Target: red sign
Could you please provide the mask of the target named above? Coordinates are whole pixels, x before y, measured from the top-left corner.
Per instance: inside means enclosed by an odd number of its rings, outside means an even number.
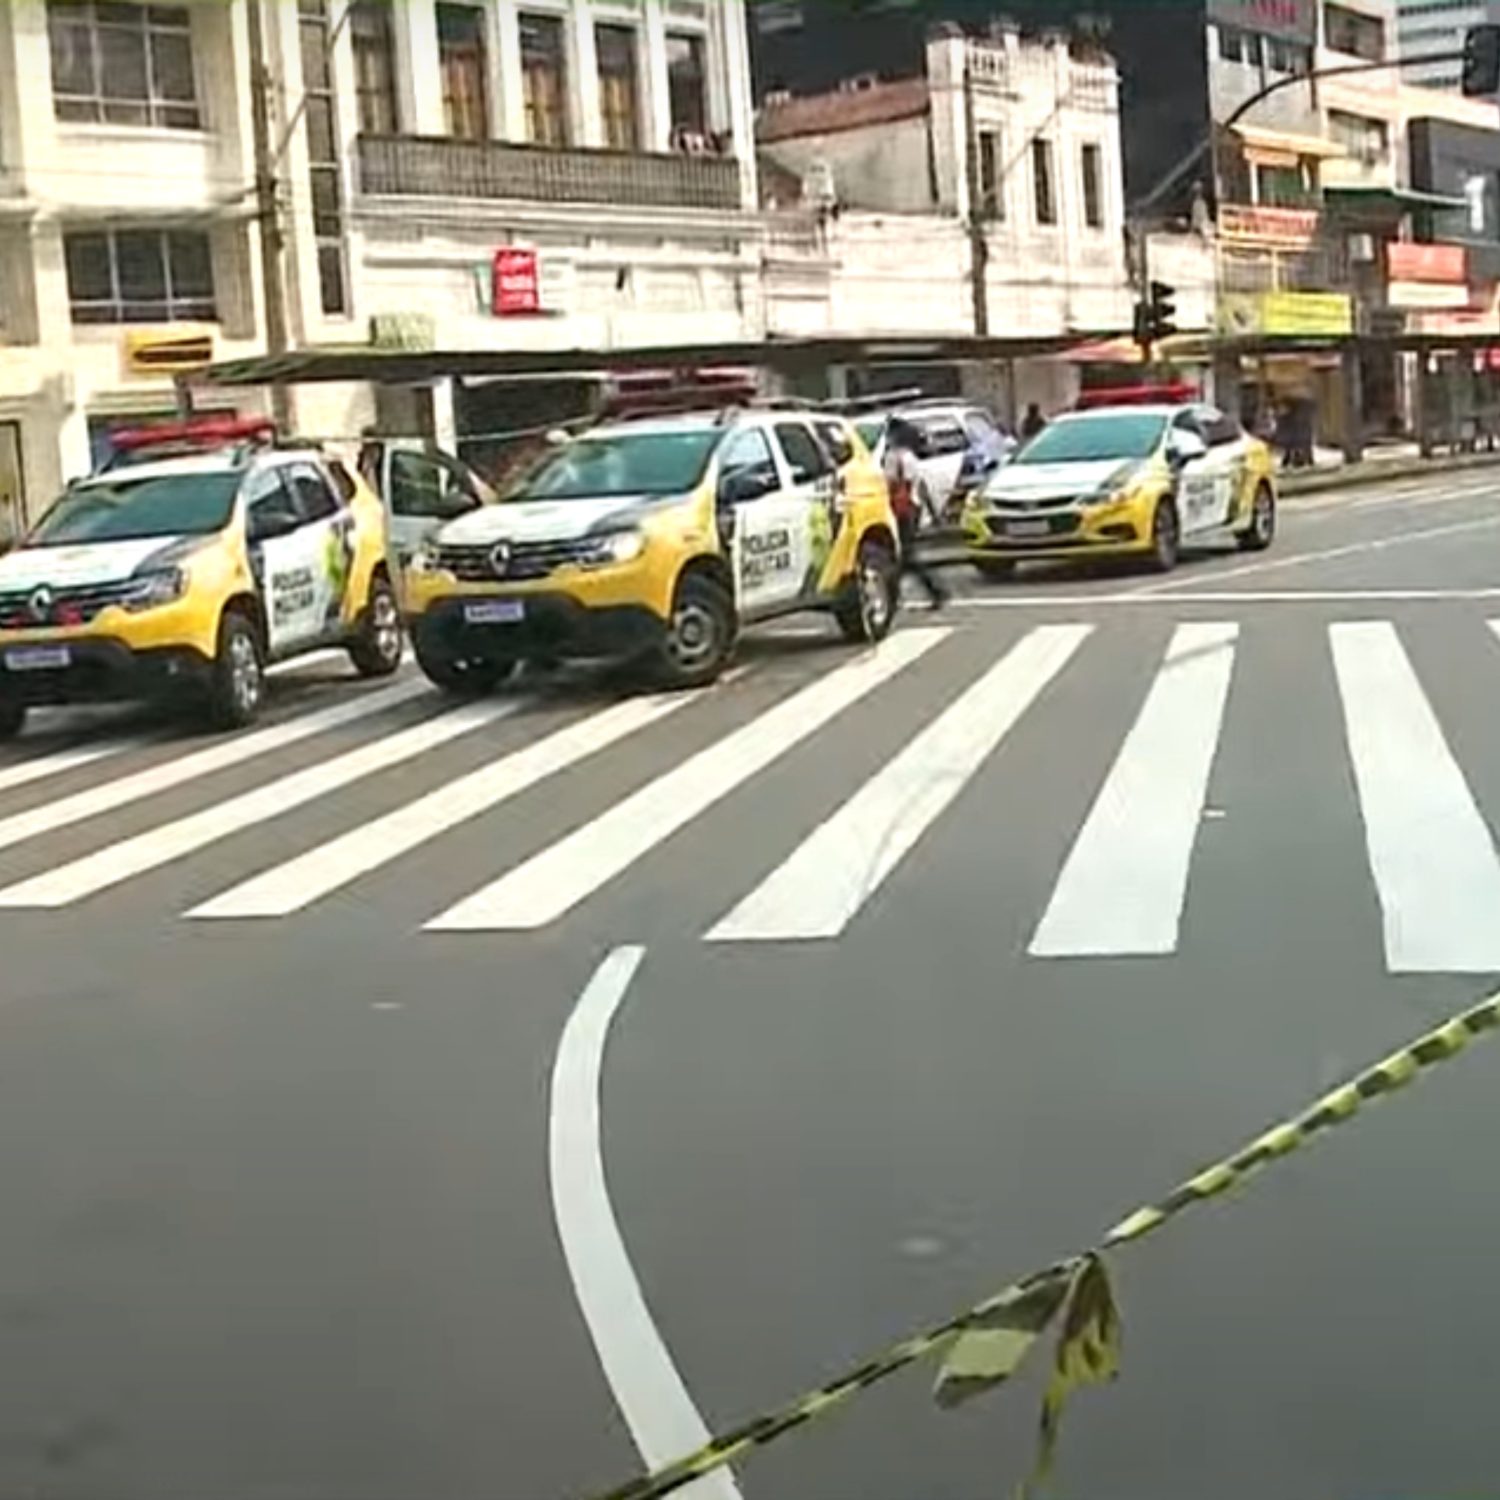
[[[1314,210],[1308,210],[1261,206],[1224,204],[1219,207],[1218,224],[1221,237],[1233,240],[1254,240],[1292,248],[1306,247],[1313,240],[1318,228],[1318,213]]]
[[[527,248],[507,247],[495,251],[492,268],[492,313],[496,316],[535,314],[541,312],[540,280],[537,250]]]
[[[1466,258],[1463,246],[1448,244],[1424,244],[1393,241],[1388,246],[1388,274],[1391,281],[1463,284],[1466,280]]]

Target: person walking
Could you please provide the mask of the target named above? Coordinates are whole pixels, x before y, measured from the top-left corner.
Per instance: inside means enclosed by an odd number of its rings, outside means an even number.
[[[1028,441],[1044,430],[1047,424],[1046,418],[1041,411],[1039,403],[1033,401],[1028,405],[1021,424],[1021,437],[1023,441]]]
[[[938,519],[930,491],[917,459],[918,435],[909,423],[900,418],[892,418],[888,428],[883,466],[892,508],[899,530],[902,575],[913,575],[925,590],[933,610],[941,609],[948,601],[948,592],[932,568],[919,556],[919,531],[923,512],[934,525]]]

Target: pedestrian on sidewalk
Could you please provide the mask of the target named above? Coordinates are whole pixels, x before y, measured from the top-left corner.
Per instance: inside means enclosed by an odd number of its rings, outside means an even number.
[[[913,575],[925,590],[933,610],[941,609],[948,601],[948,592],[930,565],[919,556],[919,531],[924,513],[932,525],[939,520],[930,490],[917,457],[919,436],[911,424],[900,418],[892,418],[888,428],[883,468],[889,492],[891,505],[899,530],[902,575]]]
[[[1020,434],[1023,442],[1028,441],[1044,430],[1047,425],[1047,421],[1040,408],[1039,403],[1033,401],[1028,405],[1021,424]]]

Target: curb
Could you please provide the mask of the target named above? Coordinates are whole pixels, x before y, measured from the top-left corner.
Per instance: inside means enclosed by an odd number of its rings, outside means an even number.
[[[1288,473],[1278,471],[1278,492],[1284,496],[1307,494],[1353,487],[1378,481],[1432,473],[1457,472],[1475,468],[1500,467],[1500,453],[1450,455],[1438,458],[1408,458],[1368,461],[1323,471]]]

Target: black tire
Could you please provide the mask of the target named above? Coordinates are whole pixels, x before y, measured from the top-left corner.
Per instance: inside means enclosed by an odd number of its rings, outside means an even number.
[[[493,691],[516,671],[518,664],[514,660],[458,656],[418,636],[413,639],[414,651],[420,668],[434,686],[448,695],[468,699],[481,697]]]
[[[228,730],[247,726],[257,717],[265,695],[264,656],[259,631],[247,613],[231,608],[222,616],[209,686],[207,708],[209,720],[216,728]]]
[[[1274,539],[1277,523],[1276,499],[1270,486],[1263,482],[1257,487],[1252,504],[1250,525],[1236,536],[1237,545],[1243,551],[1262,551],[1267,549]]]
[[[847,587],[847,597],[835,607],[835,617],[844,638],[853,643],[872,644],[884,639],[892,628],[900,602],[900,567],[890,547],[871,537],[860,544],[855,575]]]
[[[975,569],[984,580],[994,582],[1009,580],[1014,576],[1016,562],[1012,559],[986,558],[973,558],[972,562]]]
[[[391,584],[383,574],[377,574],[372,580],[368,602],[360,618],[357,635],[349,645],[349,654],[356,671],[364,678],[377,678],[393,675],[400,666],[403,651],[404,639],[399,610]]]
[[[0,741],[13,739],[20,734],[24,726],[27,714],[27,705],[12,700],[0,699]]]
[[[1159,501],[1153,514],[1152,525],[1152,549],[1148,557],[1148,566],[1152,572],[1164,573],[1172,571],[1176,567],[1180,554],[1180,525],[1175,501],[1168,496]]]
[[[731,595],[718,583],[703,573],[693,573],[679,581],[666,634],[653,654],[653,675],[667,688],[686,689],[709,685],[721,674],[735,647],[735,617]]]

